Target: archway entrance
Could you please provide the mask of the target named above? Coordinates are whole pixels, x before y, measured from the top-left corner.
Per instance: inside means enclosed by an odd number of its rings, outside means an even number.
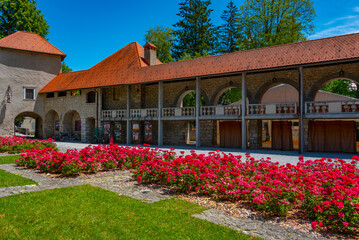
[[[339,152],[356,153],[359,148],[359,123],[358,119],[330,118],[332,119],[318,119],[314,121],[310,121],[308,127],[308,150],[315,152]],[[314,100],[315,104],[314,112],[323,113],[331,112],[334,109],[333,106],[337,106],[336,110],[339,112],[359,112],[359,93],[358,84],[354,81],[350,79],[332,79],[324,84],[315,94]],[[338,113],[338,117],[342,116]]]
[[[81,141],[81,120],[80,116],[78,112],[74,110],[70,111],[69,111],[64,115],[63,122],[63,127],[62,127],[65,141]]]
[[[183,93],[178,99],[177,103],[177,107],[185,108],[185,110],[188,114],[189,115],[194,115],[195,111],[196,103],[196,91],[194,90],[188,90]],[[193,145],[197,144],[196,143],[196,124],[194,120],[190,120],[192,121],[188,121],[186,135],[186,141],[185,139],[186,144]],[[206,105],[206,100],[202,93],[201,100],[201,106]]]
[[[46,114],[45,118],[44,127],[44,134],[45,138],[53,138],[59,134],[60,130],[60,121],[59,116],[56,111],[52,110],[51,110]]]
[[[242,138],[241,129],[241,121],[231,121],[225,120],[227,121],[217,121],[217,143],[220,147],[229,148],[241,148],[241,142]],[[240,107],[239,107],[242,103],[241,98],[242,100],[242,93],[241,89],[234,87],[228,87],[221,90],[215,97],[213,101],[214,105],[218,105],[227,106],[229,105],[238,106],[237,110],[234,107],[233,112],[234,113],[240,114]]]
[[[43,121],[41,117],[37,114],[33,112],[23,112],[16,116],[14,120],[14,135],[20,136],[31,137],[42,139],[43,137]]]
[[[266,120],[262,120],[262,128],[261,132],[262,140],[262,148],[269,148],[275,150],[293,150],[299,148],[299,124],[298,120],[290,119],[270,119]],[[282,104],[283,108],[275,109],[279,113],[290,113],[291,106],[298,105],[299,98],[299,94],[298,90],[294,87],[288,84],[279,83],[272,86],[266,90],[263,94],[260,99],[260,104]]]

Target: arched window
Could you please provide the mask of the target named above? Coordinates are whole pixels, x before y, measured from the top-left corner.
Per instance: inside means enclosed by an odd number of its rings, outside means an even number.
[[[96,101],[96,93],[93,91],[92,91],[88,93],[87,96],[87,103],[95,103]]]

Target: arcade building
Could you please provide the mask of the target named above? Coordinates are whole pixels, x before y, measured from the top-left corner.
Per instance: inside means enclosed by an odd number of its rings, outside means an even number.
[[[157,59],[156,46],[150,43],[143,46],[132,42],[88,70],[60,74],[62,61],[66,55],[38,35],[25,32],[18,32],[0,40],[0,94],[3,100],[0,104],[0,135],[14,134],[14,118],[21,116],[36,118],[35,136],[41,138],[55,137],[60,134],[67,134],[82,142],[92,142],[97,133],[120,144],[148,144],[162,146],[192,145],[196,147],[219,147],[226,148],[287,150],[325,152],[357,153],[357,127],[359,120],[359,99],[352,98],[320,90],[324,84],[337,79],[351,80],[355,89],[359,80],[359,34],[352,34],[233,53],[163,64]]]

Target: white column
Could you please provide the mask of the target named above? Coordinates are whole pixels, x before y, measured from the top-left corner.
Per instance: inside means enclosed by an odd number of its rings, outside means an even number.
[[[299,154],[302,154],[304,151],[304,128],[303,124],[304,108],[304,92],[303,73],[303,67],[299,67],[298,69],[299,73],[299,110],[300,108],[299,117]]]
[[[132,136],[131,137],[132,129],[130,118],[131,100],[131,85],[127,85],[127,129],[126,142],[127,144],[131,144]]]
[[[196,78],[196,148],[200,148],[201,144],[200,140],[201,136],[200,129],[200,118],[199,120],[200,115],[201,97],[201,93],[200,78]]]
[[[246,78],[246,73],[242,73],[242,109],[241,113],[242,125],[242,150],[246,150],[247,148],[247,128],[245,116],[246,116]]]
[[[159,147],[163,146],[163,124],[162,117],[163,99],[163,82],[159,82],[158,89],[158,145]]]

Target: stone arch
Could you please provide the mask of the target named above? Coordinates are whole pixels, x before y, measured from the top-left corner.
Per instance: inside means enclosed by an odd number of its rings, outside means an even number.
[[[261,86],[257,92],[254,99],[255,103],[260,103],[262,100],[263,95],[267,92],[267,90],[277,85],[283,84],[287,84],[293,87],[299,92],[299,88],[298,83],[292,80],[283,78],[277,78],[279,79],[275,79],[275,81],[268,81]]]
[[[23,112],[19,114],[14,118],[14,123],[16,118],[25,117],[31,118],[35,120],[35,131],[34,135],[36,139],[37,138],[41,139],[44,137],[43,134],[43,120],[40,115],[34,112]],[[14,132],[15,136],[17,134]],[[13,130],[15,131],[15,129]],[[16,129],[16,126],[15,127]],[[26,135],[26,132],[25,133]]]
[[[64,134],[68,135],[68,139],[76,141],[81,140],[81,131],[82,131],[81,127],[82,127],[80,114],[75,110],[69,110],[64,116],[62,122],[62,130]]]
[[[196,91],[196,89],[195,88],[191,88],[185,87],[178,93],[174,103],[173,106],[180,107],[181,107],[183,100],[186,95],[191,92]],[[209,99],[206,93],[201,88],[201,94],[204,98],[206,105],[209,103]]]
[[[210,101],[210,105],[212,105],[214,106],[218,104],[219,99],[222,95],[223,93],[229,89],[234,88],[242,89],[240,84],[236,83],[226,83],[219,87],[212,96],[211,100]],[[247,104],[249,103],[249,99],[251,99],[251,95],[247,89],[246,93],[247,97]]]
[[[58,135],[60,130],[59,127],[60,119],[58,114],[55,110],[51,110],[45,115],[44,126],[44,137],[47,138],[52,138],[57,135]]]
[[[344,79],[352,81],[358,84],[359,84],[359,76],[357,75],[346,73],[344,72],[342,76],[339,76],[339,74],[334,74],[328,75],[315,82],[311,88],[308,95],[304,97],[307,98],[304,100],[309,101],[314,101],[316,96],[318,92],[326,83],[336,80],[340,79]]]

